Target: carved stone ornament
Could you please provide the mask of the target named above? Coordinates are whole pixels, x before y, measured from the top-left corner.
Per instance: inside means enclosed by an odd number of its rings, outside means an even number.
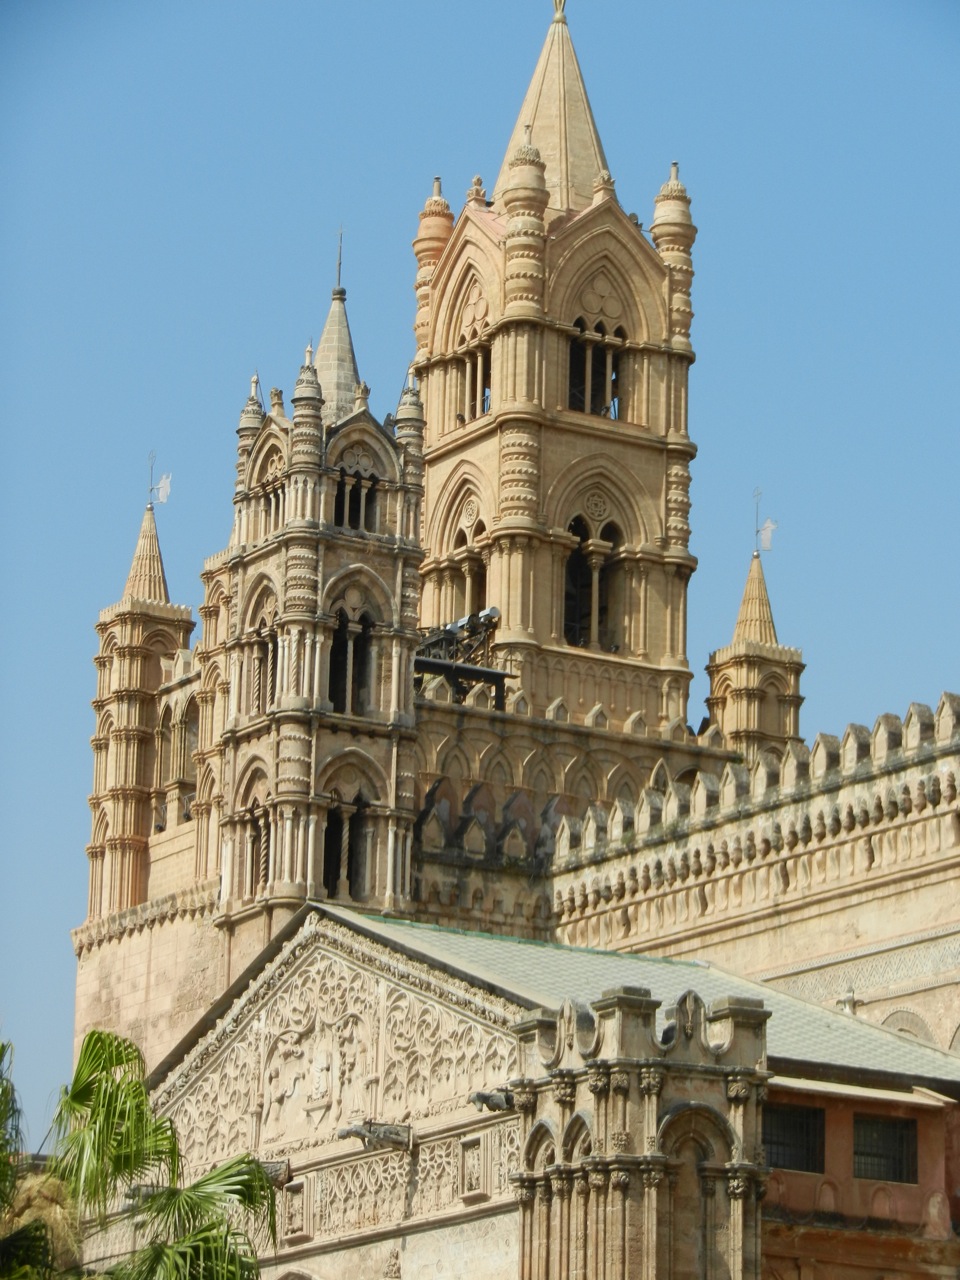
[[[616,321],[622,314],[623,306],[612,281],[605,271],[600,270],[588,283],[581,294],[583,308],[593,317]]]
[[[614,1151],[618,1153],[624,1153],[629,1150],[630,1144],[629,1133],[625,1130],[614,1130],[611,1134],[611,1146]]]
[[[600,521],[608,514],[609,504],[606,496],[598,487],[589,491],[584,500],[584,508],[588,516],[595,521]]]
[[[457,1110],[469,1093],[514,1074],[518,1064],[516,1040],[508,1028],[521,1011],[508,1003],[396,953],[331,920],[313,917],[235,1004],[225,1019],[197,1046],[157,1096],[158,1109],[174,1121],[188,1166],[198,1170],[240,1148],[273,1158],[337,1142],[337,1131],[373,1117],[389,1125]]]
[[[662,1089],[664,1078],[664,1072],[655,1068],[643,1068],[641,1071],[641,1090],[646,1095],[659,1095]]]
[[[463,507],[463,522],[464,526],[467,530],[471,529],[477,520],[479,511],[477,501],[473,498],[468,498]]]
[[[394,1248],[390,1252],[387,1262],[382,1273],[383,1280],[402,1280],[402,1274],[400,1256],[399,1250]]]
[[[534,1089],[527,1087],[518,1087],[513,1089],[514,1107],[516,1111],[523,1113],[529,1113],[534,1111],[536,1107],[536,1093]]]
[[[629,1093],[630,1083],[630,1077],[628,1072],[624,1071],[614,1071],[611,1076],[611,1082],[614,1093],[625,1095]]]
[[[608,1092],[609,1086],[609,1077],[608,1072],[605,1068],[599,1067],[590,1069],[587,1086],[590,1093],[596,1096],[604,1095]]]
[[[749,1082],[745,1080],[736,1078],[728,1078],[726,1086],[727,1099],[736,1105],[744,1105],[749,1099],[751,1092],[751,1086]]]
[[[554,1097],[561,1106],[573,1106],[576,1101],[576,1084],[574,1078],[564,1073],[559,1073],[554,1076],[552,1081]]]
[[[748,1193],[750,1186],[750,1180],[742,1174],[733,1173],[728,1176],[727,1183],[727,1191],[730,1199],[743,1199]]]

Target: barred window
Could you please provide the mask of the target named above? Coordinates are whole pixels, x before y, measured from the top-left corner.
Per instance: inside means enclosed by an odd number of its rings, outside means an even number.
[[[917,1127],[916,1120],[863,1114],[854,1114],[854,1176],[860,1178],[907,1183],[918,1183],[917,1156]]]
[[[824,1170],[825,1113],[822,1108],[794,1105],[765,1105],[763,1112],[763,1141],[769,1165],[773,1167],[816,1173]]]

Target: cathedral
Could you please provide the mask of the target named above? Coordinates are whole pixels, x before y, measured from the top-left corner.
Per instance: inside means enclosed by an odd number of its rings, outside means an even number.
[[[279,1172],[280,1245],[262,1261],[269,1280],[460,1276],[484,1280],[813,1280],[956,1275],[960,1261],[960,905],[954,888],[960,857],[960,696],[805,743],[798,733],[803,655],[778,639],[759,552],[748,562],[736,629],[709,657],[707,716],[688,708],[687,588],[697,563],[689,548],[691,306],[696,228],[677,164],[668,167],[647,228],[620,207],[563,8],[555,11],[495,182],[475,178],[457,214],[435,179],[414,235],[415,351],[396,412],[381,422],[371,412],[339,279],[316,350],[307,347],[290,394],[253,383],[237,423],[233,526],[228,546],[205,559],[199,624],[169,597],[152,505],[147,505],[122,598],[99,614],[88,913],[73,935],[78,962],[76,1033],[108,1026],[142,1045],[159,1107],[175,1121],[192,1168],[250,1149]]]

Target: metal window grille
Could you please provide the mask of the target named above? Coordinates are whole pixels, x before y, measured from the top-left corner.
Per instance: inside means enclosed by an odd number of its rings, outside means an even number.
[[[768,1164],[773,1167],[809,1172],[824,1172],[825,1111],[821,1108],[792,1105],[765,1105],[763,1113],[763,1138]]]
[[[854,1177],[902,1183],[917,1183],[917,1128],[915,1120],[863,1114],[854,1114]]]

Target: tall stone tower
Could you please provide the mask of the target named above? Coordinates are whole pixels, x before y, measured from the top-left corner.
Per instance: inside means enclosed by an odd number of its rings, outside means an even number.
[[[763,750],[780,759],[788,742],[799,742],[800,677],[804,668],[800,651],[778,642],[759,552],[754,551],[731,644],[712,653],[707,668],[710,679],[709,709],[711,722],[718,726],[725,740],[751,764]]]
[[[417,240],[417,358],[426,418],[423,622],[438,627],[492,602],[502,611],[496,646],[498,661],[515,673],[532,714],[541,715],[558,699],[565,699],[573,718],[602,703],[615,729],[638,717],[656,731],[686,717],[689,674],[686,653],[686,587],[697,562],[688,550],[689,464],[696,451],[687,431],[687,377],[693,354],[690,341],[693,226],[689,199],[674,167],[656,202],[650,241],[617,200],[563,11],[559,1],[491,198],[476,178],[456,225],[437,184],[423,211]]]
[[[93,917],[124,911],[143,902],[149,894],[148,840],[153,829],[162,825],[167,793],[157,786],[158,771],[170,779],[174,793],[186,782],[190,765],[180,752],[177,767],[173,767],[170,724],[158,718],[157,695],[162,684],[171,677],[174,656],[187,648],[194,625],[188,608],[171,604],[158,540],[153,505],[148,502],[122,599],[102,612],[97,626],[100,642],[97,660],[96,732],[94,739],[94,784],[90,802],[92,814],[88,916]]]

